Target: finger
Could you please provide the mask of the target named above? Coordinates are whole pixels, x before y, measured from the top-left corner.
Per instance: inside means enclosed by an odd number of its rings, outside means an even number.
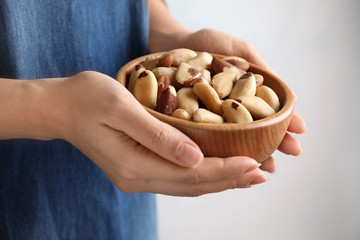
[[[203,155],[201,151],[195,143],[183,133],[173,127],[158,120],[151,116],[147,118],[138,119],[141,123],[143,129],[131,129],[126,132],[128,134],[134,139],[152,151],[164,158],[172,162],[182,166],[191,167],[199,165],[203,159]]]
[[[246,157],[212,158],[205,158],[203,162],[198,166],[194,168],[185,168],[168,161],[141,145],[140,145],[125,134],[120,132],[119,134],[118,132],[117,149],[122,149],[121,153],[112,150],[108,151],[109,156],[106,156],[107,158],[126,159],[125,161],[115,161],[115,163],[124,175],[130,175],[128,174],[124,174],[124,169],[126,169],[139,178],[150,180],[154,179],[166,181],[172,181],[189,182],[193,183],[195,182],[216,181],[236,177],[253,170],[257,169],[260,165],[253,159]]]
[[[286,133],[283,139],[283,140],[278,148],[278,150],[286,154],[288,154],[296,156],[300,155],[302,151],[302,148],[299,141],[289,133]]]
[[[301,116],[294,112],[293,112],[290,123],[288,129],[288,131],[295,133],[300,133],[298,134],[305,132],[306,128],[306,126],[305,122]]]
[[[275,172],[277,167],[276,166],[275,159],[271,156],[268,158],[264,161],[263,161],[261,166],[260,167],[261,170],[266,171],[270,173],[274,173]]]
[[[176,196],[192,196],[190,197],[200,196],[205,194],[219,192],[224,191],[229,189],[240,188],[246,188],[256,184],[264,183],[268,180],[262,171],[258,169],[255,170],[235,178],[212,182],[190,183],[161,181],[157,180],[151,181],[143,181],[140,183],[133,183],[137,185],[133,187],[138,191],[157,193]]]
[[[195,168],[185,168],[177,166],[173,164],[166,164],[162,159],[152,163],[149,162],[142,166],[147,169],[149,169],[142,174],[147,179],[156,179],[176,182],[176,181],[192,183],[203,182],[216,181],[233,178],[241,175],[250,171],[257,169],[260,165],[254,160],[249,158],[243,157],[234,157],[225,159],[217,158],[204,158],[204,161],[200,165]]]
[[[203,159],[203,154],[197,145],[187,136],[177,129],[157,119],[149,114],[132,96],[128,96],[128,100],[123,107],[123,111],[121,117],[119,114],[118,119],[122,121],[122,126],[116,126],[115,128],[123,131],[132,138],[160,156],[177,164],[183,166],[191,167],[200,164]]]

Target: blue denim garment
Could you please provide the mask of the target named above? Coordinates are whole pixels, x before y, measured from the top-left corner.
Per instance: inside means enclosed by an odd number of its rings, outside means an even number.
[[[0,140],[0,239],[36,240],[47,239],[136,239],[147,240],[157,239],[156,211],[155,196],[149,193],[127,194],[117,189],[97,166],[72,145],[62,140],[42,141],[26,139]],[[147,4],[144,0],[3,0],[0,3],[0,77],[29,79],[70,76],[84,70],[95,70],[114,77],[119,68],[128,61],[147,52],[148,25]]]

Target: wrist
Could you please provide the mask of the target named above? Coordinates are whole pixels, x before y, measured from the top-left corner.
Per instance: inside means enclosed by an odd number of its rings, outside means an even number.
[[[190,31],[185,28],[179,23],[170,15],[166,6],[163,1],[154,1],[149,1],[149,16],[150,20],[149,39],[148,48],[151,53],[156,52],[167,51],[172,49],[181,47],[181,42],[184,37],[191,33]]]
[[[61,105],[61,98],[56,96],[56,89],[62,79],[57,79],[24,80],[1,80],[0,84],[2,88],[1,92],[0,105],[1,114],[0,119],[0,124],[1,128],[0,137],[2,139],[25,138],[29,138],[41,140],[48,140],[61,137],[61,116],[63,111]]]
[[[193,33],[189,31],[184,29],[179,30],[181,31],[167,32],[162,32],[150,33],[149,41],[149,45],[148,45],[150,53],[158,52],[167,51],[178,48],[184,47],[185,39],[189,38],[187,37]]]

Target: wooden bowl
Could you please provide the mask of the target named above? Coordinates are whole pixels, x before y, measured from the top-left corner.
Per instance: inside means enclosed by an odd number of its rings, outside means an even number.
[[[243,124],[237,124],[229,123],[220,124],[198,123],[175,118],[167,115],[162,114],[146,107],[145,107],[148,112],[160,120],[173,126],[183,132],[199,145],[205,157],[249,156],[260,162],[268,158],[277,148],[280,144],[287,130],[294,107],[295,98],[291,90],[275,75],[253,64],[250,64],[250,72],[261,74],[264,78],[264,83],[275,91],[279,98],[281,106],[281,110],[269,117],[249,123]],[[117,75],[117,80],[125,86],[131,72],[136,65],[145,59],[149,55],[132,60],[121,68]],[[159,57],[164,53],[150,54]],[[214,56],[224,57],[222,55],[216,54],[211,54]]]

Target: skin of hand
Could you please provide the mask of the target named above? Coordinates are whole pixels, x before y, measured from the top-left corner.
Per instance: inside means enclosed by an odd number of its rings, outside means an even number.
[[[106,75],[96,72],[87,71],[68,78],[31,80],[33,81],[0,79],[0,111],[9,113],[0,115],[0,139],[23,138],[30,138],[46,140],[57,138],[64,139],[71,143],[98,165],[115,185],[121,190],[128,193],[143,192],[149,192],[180,196],[198,196],[206,193],[217,192],[233,188],[244,188],[267,181],[264,173],[259,169],[259,165],[255,160],[245,157],[215,158],[204,158],[201,152],[193,141],[176,129],[154,118],[146,111],[123,85]]]
[[[166,51],[171,49],[184,47],[199,51],[204,51],[231,56],[238,56],[243,58],[250,62],[260,66],[267,70],[273,72],[271,68],[261,56],[253,45],[247,41],[213,29],[204,29],[194,32],[189,31],[172,18],[168,11],[166,6],[162,0],[150,0],[150,36],[149,47],[150,51],[155,52]],[[290,124],[282,142],[277,149],[283,153],[296,156],[301,154],[302,150],[300,142],[293,136],[289,133],[294,133],[299,134],[305,132],[305,122],[295,111],[292,115]],[[276,171],[276,165],[273,157],[270,157],[262,163],[261,169],[272,173]]]

